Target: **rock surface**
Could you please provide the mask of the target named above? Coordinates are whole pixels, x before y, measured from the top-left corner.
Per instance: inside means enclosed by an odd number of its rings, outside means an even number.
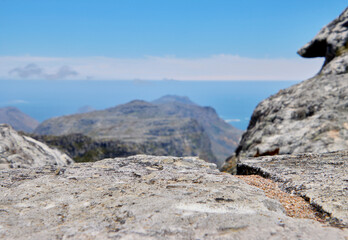
[[[29,137],[20,135],[8,125],[4,124],[0,124],[0,169],[7,168],[19,168],[38,167],[46,165],[53,165],[64,166],[69,164],[73,162],[67,155],[62,153],[55,149],[50,148],[44,144],[33,139]]]
[[[317,239],[345,239],[348,231],[321,225],[313,220],[295,219],[285,216],[282,206],[277,202],[266,197],[262,191],[245,183],[231,175],[219,172],[214,165],[195,158],[156,157],[140,155],[126,158],[107,159],[92,163],[76,163],[63,169],[55,166],[30,169],[14,170],[4,170],[0,172],[0,238],[5,239]]]
[[[35,131],[36,134],[45,135],[54,135],[59,136],[73,134],[83,134],[94,139],[101,140],[117,140],[140,144],[152,142],[161,143],[167,145],[174,141],[176,145],[176,149],[186,149],[189,151],[182,151],[179,156],[190,156],[195,155],[199,156],[205,160],[221,165],[229,154],[237,145],[242,132],[219,118],[214,109],[210,107],[202,107],[195,104],[185,97],[171,96],[166,96],[156,100],[152,103],[137,100],[105,110],[67,116],[50,119],[42,123]],[[201,139],[206,144],[200,145],[198,139]],[[169,153],[164,155],[173,155]],[[206,154],[210,152],[214,154]]]
[[[280,154],[293,154],[309,152],[318,153],[348,149],[348,7],[338,18],[322,29],[318,35],[298,52],[305,57],[319,57],[324,56],[326,60],[323,68],[317,76],[281,91],[260,103],[254,111],[247,130],[244,134],[235,153],[240,157],[247,157]]]
[[[0,123],[6,124],[10,124],[14,129],[18,131],[22,131],[30,133],[39,125],[39,122],[26,114],[22,112],[18,109],[14,107],[6,107],[4,108],[0,108]]]
[[[304,197],[309,200],[311,204],[321,209],[330,215],[331,221],[343,226],[348,227],[348,151],[319,154],[303,154],[295,156],[290,155],[276,156],[271,156],[248,159],[243,159],[238,165],[238,174],[248,175],[249,174],[258,174],[268,177],[281,183],[282,188],[289,192],[294,192],[299,195]]]
[[[348,8],[346,8],[340,16],[324,27],[320,31],[314,38],[313,40],[308,43],[297,52],[304,57],[325,57],[325,60],[322,73],[333,73],[338,74],[343,73],[347,73],[348,69],[347,52],[348,54]],[[343,61],[337,65],[337,59],[344,57]],[[334,59],[336,63],[328,64]]]

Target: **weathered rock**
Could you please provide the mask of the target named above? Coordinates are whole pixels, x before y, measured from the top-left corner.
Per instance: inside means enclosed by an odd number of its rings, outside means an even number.
[[[303,57],[316,57],[324,56],[326,60],[323,69],[317,76],[281,91],[260,103],[254,111],[247,130],[243,135],[236,152],[237,157],[245,157],[282,154],[293,154],[309,152],[318,153],[348,149],[348,7],[338,18],[322,29],[314,39],[299,51]]]
[[[263,101],[257,106],[253,113],[248,129],[241,139],[239,146],[236,151],[237,155],[241,157],[247,156],[249,157],[276,154],[293,154],[309,152],[314,152],[318,153],[348,149],[348,74],[340,75],[318,76],[283,90]]]
[[[345,60],[341,62],[337,62],[333,64],[328,65],[333,59],[337,59],[348,53],[348,8],[346,8],[340,16],[324,27],[321,30],[314,38],[313,40],[308,43],[297,52],[304,57],[325,57],[325,61],[323,71],[323,73],[334,73],[336,74],[347,73],[348,69],[348,65],[347,56],[345,56]]]
[[[156,157],[140,155],[126,158],[107,159],[92,163],[77,163],[65,168],[50,167],[18,170],[4,170],[0,172],[0,238],[5,239],[341,239],[345,239],[347,231],[321,225],[311,220],[293,219],[285,216],[281,204],[266,197],[262,191],[245,183],[231,175],[219,172],[214,165],[195,158]]]
[[[47,165],[53,165],[64,166],[69,164],[73,162],[66,154],[63,154],[57,150],[49,148],[48,146],[29,137],[20,135],[10,126],[6,124],[0,124],[0,169],[5,168],[20,168],[37,167]]]
[[[259,174],[280,182],[282,187],[289,192],[294,192],[304,197],[309,200],[311,204],[317,207],[330,215],[332,221],[344,226],[348,228],[348,151],[335,152],[322,154],[303,154],[294,156],[290,155],[276,156],[271,156],[248,159],[242,159],[240,164],[238,164],[238,173],[247,175],[250,174]]]

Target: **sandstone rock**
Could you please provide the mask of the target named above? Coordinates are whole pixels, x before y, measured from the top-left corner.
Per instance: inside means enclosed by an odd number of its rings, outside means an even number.
[[[66,154],[61,154],[58,150],[49,148],[48,146],[29,137],[19,135],[11,126],[4,124],[0,124],[0,168],[20,168],[37,167],[47,165],[55,165],[62,166],[67,165],[73,162]]]
[[[282,187],[289,192],[293,192],[304,197],[309,200],[311,204],[326,212],[330,215],[332,221],[342,226],[348,227],[348,151],[337,152],[321,154],[303,154],[294,156],[290,155],[276,156],[271,156],[248,159],[243,159],[238,166],[238,174],[259,174],[280,182]]]
[[[260,103],[254,111],[247,130],[244,134],[236,150],[236,156],[241,157],[246,157],[281,154],[294,154],[308,152],[318,153],[348,149],[348,7],[340,16],[328,25],[324,27],[316,37],[299,51],[303,57],[326,57],[325,63],[323,68],[317,76],[281,91]]]
[[[347,231],[329,227],[324,227],[320,223],[303,219],[293,219],[285,216],[282,206],[277,202],[266,197],[262,191],[245,183],[231,175],[219,172],[214,165],[195,158],[158,157],[140,155],[126,158],[107,159],[92,163],[76,163],[67,167],[48,166],[34,169],[4,170],[0,172],[0,239],[7,239],[341,239],[345,239]]]

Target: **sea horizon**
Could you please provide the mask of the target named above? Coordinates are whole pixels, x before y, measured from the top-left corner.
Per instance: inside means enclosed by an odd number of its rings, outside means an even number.
[[[221,118],[235,127],[246,131],[252,112],[259,102],[283,89],[300,82],[301,81],[248,80],[250,81],[195,81],[167,80],[144,80],[136,79],[134,80],[18,80],[0,80],[0,87],[6,91],[0,96],[0,107],[14,106],[35,119],[41,122],[50,118],[77,113],[78,109],[84,106],[90,106],[96,110],[100,110],[112,107],[129,102],[133,100],[142,100],[150,102],[165,95],[171,95],[186,96],[192,101],[201,106],[208,106],[213,107]]]

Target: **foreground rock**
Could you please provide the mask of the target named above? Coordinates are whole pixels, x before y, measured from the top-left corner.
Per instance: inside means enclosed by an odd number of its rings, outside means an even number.
[[[48,146],[29,137],[20,135],[8,125],[4,124],[0,124],[0,169],[7,168],[19,168],[38,167],[46,165],[53,165],[64,166],[69,164],[73,162],[66,154],[63,154],[57,150],[49,148]]]
[[[311,220],[295,219],[285,216],[282,206],[277,202],[266,197],[262,191],[230,175],[219,172],[214,165],[195,158],[156,157],[140,155],[127,158],[106,159],[98,162],[75,164],[65,168],[50,167],[18,170],[5,170],[0,172],[0,239],[7,239],[345,239],[346,231],[330,227],[324,227],[319,223]]]
[[[243,175],[254,174],[263,175],[279,182],[284,189],[289,192],[294,192],[304,197],[309,200],[311,204],[329,214],[332,223],[342,226],[348,227],[348,151],[337,152],[321,154],[303,154],[295,156],[288,155],[263,157],[248,159],[243,159],[238,166],[238,173]]]
[[[280,154],[291,154],[309,152],[320,153],[348,149],[348,7],[340,16],[328,25],[324,27],[316,37],[299,51],[303,57],[326,57],[323,68],[317,76],[281,91],[260,103],[254,111],[247,130],[243,135],[235,154],[241,157],[247,157]]]

